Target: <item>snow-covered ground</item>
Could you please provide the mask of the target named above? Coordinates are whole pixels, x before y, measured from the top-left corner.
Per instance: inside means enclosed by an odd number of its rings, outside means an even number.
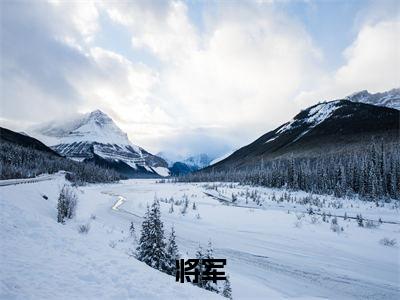
[[[364,218],[394,222],[399,222],[399,209],[394,203],[381,204],[378,208],[374,203],[323,196],[311,196],[305,193],[225,184],[158,183],[154,180],[128,180],[117,184],[80,186],[78,193],[79,200],[76,217],[65,225],[56,224],[56,204],[59,191],[65,180],[59,175],[56,180],[0,187],[1,258],[0,263],[1,299],[88,298],[136,299],[159,298],[167,299],[188,298],[209,299],[220,296],[187,284],[175,283],[175,278],[154,270],[130,256],[136,242],[127,235],[130,222],[134,222],[138,236],[146,207],[156,196],[160,201],[163,221],[167,232],[174,226],[180,252],[185,257],[193,257],[200,243],[205,248],[210,239],[213,244],[216,258],[227,258],[226,272],[230,275],[234,299],[316,299],[398,299],[400,295],[399,246],[384,246],[379,242],[383,238],[395,239],[400,243],[400,225],[384,223],[374,228],[359,227],[354,219],[338,218],[339,232],[332,231],[329,216],[324,223],[321,215],[355,216],[361,213]],[[80,224],[91,224],[88,234],[77,233]],[[189,207],[185,215],[181,213],[184,198],[189,199]],[[304,213],[311,207],[318,215]],[[170,214],[171,201],[177,204]],[[237,200],[232,204],[232,193]]]
[[[0,299],[165,299],[223,299],[218,295],[188,284],[175,283],[175,278],[155,270],[130,256],[130,250],[135,245],[131,238],[127,238],[129,217],[111,208],[117,198],[101,193],[107,187],[99,186],[79,189],[79,203],[76,218],[63,225],[56,222],[57,211],[56,207],[59,190],[66,181],[59,175],[55,180],[0,187]],[[91,224],[88,234],[77,233],[80,224]],[[96,214],[95,220],[89,217],[91,213]],[[42,197],[47,195],[48,201]]]

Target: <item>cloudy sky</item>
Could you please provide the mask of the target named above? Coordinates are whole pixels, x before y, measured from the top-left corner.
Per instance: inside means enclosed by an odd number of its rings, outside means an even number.
[[[1,42],[0,125],[17,130],[22,130],[37,123],[99,108],[110,115],[135,143],[155,153],[162,150],[183,155],[201,152],[219,155],[250,142],[261,135],[293,117],[299,110],[319,101],[339,98],[363,89],[376,92],[400,86],[400,5],[398,1],[364,1],[360,0],[324,1],[210,1],[13,1],[2,0],[0,4],[1,14],[0,38]]]

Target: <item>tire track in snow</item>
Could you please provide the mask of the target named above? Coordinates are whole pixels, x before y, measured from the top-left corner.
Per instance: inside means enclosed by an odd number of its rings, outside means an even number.
[[[302,288],[307,287],[313,289],[320,290],[324,297],[342,299],[400,299],[400,288],[392,285],[378,283],[336,274],[322,269],[311,268],[304,270],[294,266],[273,261],[273,257],[258,255],[226,248],[218,248],[214,251],[221,257],[225,257],[242,264],[251,265],[253,276],[272,288],[286,294],[289,289],[284,284],[282,287],[282,282],[290,285]]]

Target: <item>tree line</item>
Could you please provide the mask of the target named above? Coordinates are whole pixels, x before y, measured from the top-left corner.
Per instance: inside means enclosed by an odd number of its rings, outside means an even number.
[[[104,168],[96,165],[94,163],[78,162],[38,150],[18,145],[1,140],[0,147],[0,179],[30,178],[45,173],[51,174],[61,170],[67,171],[67,179],[75,183],[80,184],[86,182],[90,183],[103,182],[112,182],[121,179],[123,177],[113,170]]]
[[[321,194],[332,194],[338,197],[349,196],[357,194],[363,199],[374,200],[387,198],[400,199],[400,148],[398,143],[388,144],[372,142],[360,148],[311,157],[295,157],[265,161],[261,159],[258,165],[242,169],[232,169],[218,170],[211,168],[176,178],[178,181],[189,182],[207,182],[226,181],[239,182],[243,184],[257,185],[276,188],[285,188]]]

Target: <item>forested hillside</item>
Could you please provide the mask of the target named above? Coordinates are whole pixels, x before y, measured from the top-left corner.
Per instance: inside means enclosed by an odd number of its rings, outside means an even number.
[[[387,197],[400,199],[400,146],[398,140],[389,145],[382,142],[372,141],[371,143],[349,150],[312,157],[299,157],[288,159],[278,159],[267,161],[259,160],[259,167],[244,169],[229,169],[221,171],[216,171],[211,168],[179,178],[182,181],[234,181],[248,184],[279,188],[281,187],[323,194],[333,194],[339,197],[352,194],[357,194],[366,199],[374,200]]]
[[[114,171],[96,166],[92,163],[76,162],[60,156],[50,149],[36,140],[30,137],[8,130],[1,128],[0,135],[0,179],[29,178],[45,173],[54,173],[60,170],[68,171],[67,178],[77,183],[90,182],[88,183],[101,182],[111,182],[122,178]]]

